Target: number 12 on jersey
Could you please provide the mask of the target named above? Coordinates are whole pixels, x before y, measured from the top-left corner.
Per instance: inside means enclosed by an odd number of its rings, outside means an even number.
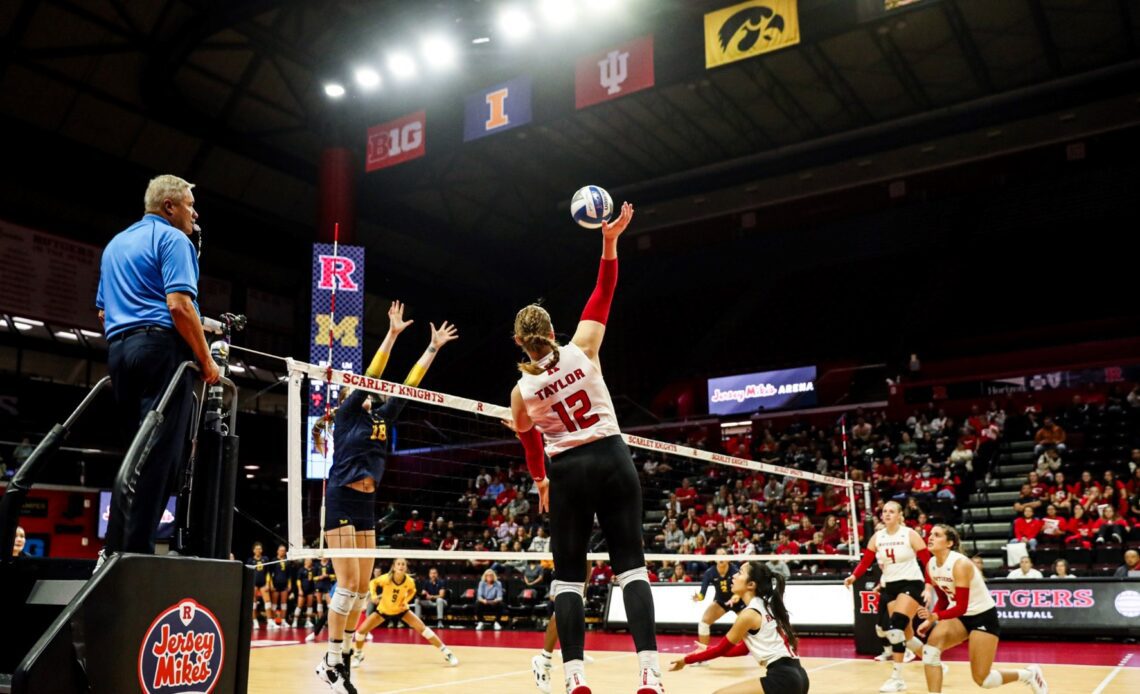
[[[564,401],[560,401],[551,405],[568,432],[574,432],[592,426],[600,421],[600,417],[596,414],[591,414],[592,404],[585,390],[579,390],[566,397]]]

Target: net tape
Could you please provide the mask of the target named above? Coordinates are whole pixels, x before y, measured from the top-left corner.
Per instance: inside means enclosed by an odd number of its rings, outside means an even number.
[[[393,382],[287,358],[290,394],[288,412],[290,422],[288,482],[289,486],[288,512],[289,520],[290,558],[309,558],[323,556],[360,557],[389,557],[400,556],[411,559],[413,553],[426,553],[429,558],[438,558],[443,552],[431,550],[386,550],[350,549],[322,550],[305,548],[300,526],[301,510],[302,451],[300,438],[295,435],[301,422],[300,390],[302,378],[329,383],[335,387],[346,386],[385,396],[395,397],[502,420],[512,419],[511,408],[459,396]],[[854,510],[854,486],[862,483],[837,477],[789,468],[707,451],[683,445],[622,433],[623,440],[631,447],[681,456],[712,463],[773,474],[846,488]],[[492,560],[515,561],[533,559],[550,559],[549,553],[475,552],[446,552],[457,560]],[[853,548],[850,555],[733,555],[730,559],[734,561],[795,557],[794,561],[849,561],[855,556]],[[723,555],[659,554],[647,555],[646,561],[667,561],[679,558],[689,561],[725,560]],[[590,554],[591,559],[608,559],[608,553]],[[856,524],[852,512],[852,528]]]

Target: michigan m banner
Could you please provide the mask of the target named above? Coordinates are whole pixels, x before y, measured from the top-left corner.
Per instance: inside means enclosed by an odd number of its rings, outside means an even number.
[[[756,56],[800,43],[797,0],[750,0],[709,13],[704,16],[706,68],[711,68]]]

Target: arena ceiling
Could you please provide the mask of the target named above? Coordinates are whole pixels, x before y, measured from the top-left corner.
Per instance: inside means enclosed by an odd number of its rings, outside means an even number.
[[[134,212],[141,189],[122,185],[160,171],[176,172],[198,183],[217,275],[245,273],[270,290],[295,289],[308,281],[304,246],[315,237],[319,157],[324,146],[342,144],[362,154],[367,126],[426,108],[431,142],[427,157],[359,178],[358,242],[369,248],[370,290],[437,303],[460,300],[477,287],[484,297],[519,299],[502,277],[549,297],[569,276],[579,284],[592,268],[551,259],[551,251],[581,251],[593,238],[566,230],[568,195],[583,183],[597,182],[638,203],[641,233],[843,187],[925,166],[920,156],[936,139],[963,162],[1024,142],[1134,124],[1140,71],[1140,9],[1130,0],[926,0],[886,13],[881,0],[800,0],[801,44],[709,71],[705,69],[701,15],[730,1],[624,0],[625,16],[600,23],[602,28],[520,46],[470,44],[471,37],[494,32],[492,16],[498,3],[473,0],[97,0],[14,0],[0,4],[0,112],[9,162],[0,202],[21,221],[50,220],[45,229],[105,241]],[[326,98],[321,84],[347,75],[359,57],[436,26],[446,26],[465,46],[457,73],[338,102]],[[651,31],[655,41],[657,87],[583,110],[573,109],[573,56]],[[469,143],[461,142],[463,95],[526,70],[541,84],[533,125]],[[66,214],[54,203],[60,184],[44,161],[64,157],[69,185],[82,181]],[[1124,108],[1104,108],[1082,123],[1081,110],[1124,98]],[[1002,132],[993,126],[1017,123],[1022,133]]]

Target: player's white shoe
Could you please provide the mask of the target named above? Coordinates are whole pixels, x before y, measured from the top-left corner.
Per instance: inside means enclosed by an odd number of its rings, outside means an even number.
[[[909,649],[904,652],[903,661],[904,663],[908,663],[914,661],[917,657],[915,652]]]
[[[357,694],[357,690],[348,680],[345,676],[345,667],[340,663],[330,667],[323,656],[315,669],[316,676],[323,682],[328,685],[334,694]]]
[[[1026,668],[1030,672],[1030,677],[1027,683],[1034,694],[1048,694],[1048,686],[1040,666],[1036,665],[1031,665]]]
[[[595,662],[595,659],[591,656],[585,653],[583,653],[583,659],[584,663],[589,664]]]
[[[450,649],[444,649],[442,652],[446,661],[450,666],[454,667],[459,665],[459,660]]]
[[[884,652],[874,657],[874,660],[878,662],[891,662],[893,659],[893,653],[889,652]],[[904,664],[914,661],[917,657],[915,653],[909,649],[904,652],[903,659]]]
[[[532,674],[534,675],[536,688],[545,694],[551,694],[552,690],[551,683],[551,661],[540,654],[533,657],[531,661],[532,669]]]
[[[576,673],[566,678],[565,682],[565,686],[567,694],[592,694],[591,690],[585,681],[584,676]]]
[[[880,687],[879,692],[901,692],[906,691],[907,687],[906,683],[900,678],[892,676]]]
[[[351,659],[351,663],[352,667],[360,667],[364,659],[364,653],[362,649],[358,649],[353,652]]]
[[[660,681],[660,672],[649,668],[642,668],[640,678],[639,685],[636,694],[664,694],[664,689]]]

